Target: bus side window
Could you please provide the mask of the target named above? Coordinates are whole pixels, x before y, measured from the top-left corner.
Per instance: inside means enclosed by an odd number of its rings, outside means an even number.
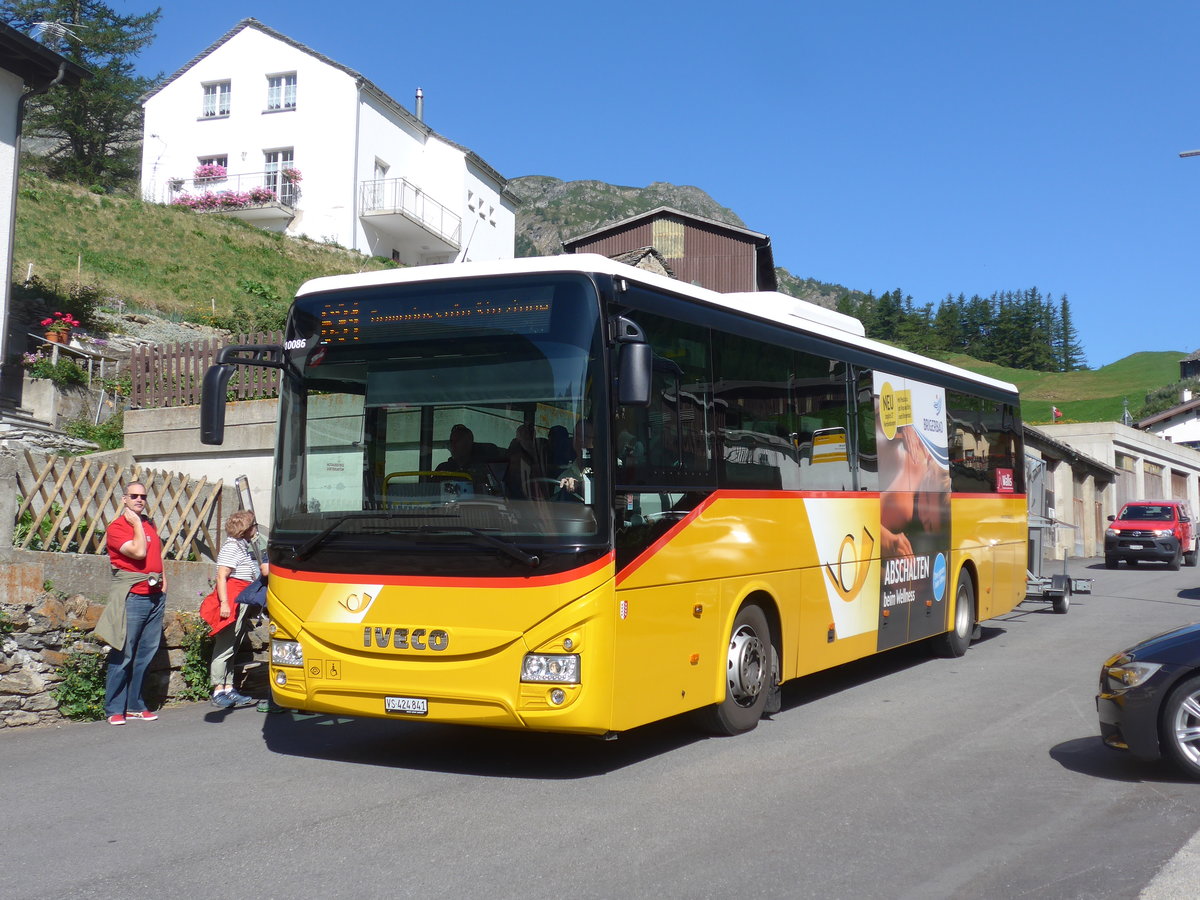
[[[789,381],[789,400],[799,453],[798,485],[783,483],[788,489],[854,490],[850,455],[851,449],[849,429],[851,424],[844,362],[801,352],[794,352]]]
[[[857,486],[859,490],[874,491],[879,490],[879,480],[876,426],[876,398],[874,394],[872,370],[858,371],[856,398],[856,425]]]
[[[993,493],[1002,490],[1024,492],[1024,472],[1014,463],[1020,455],[1020,427],[1017,410],[1011,405],[954,391],[947,391],[947,411],[951,482],[952,491],[967,493]]]

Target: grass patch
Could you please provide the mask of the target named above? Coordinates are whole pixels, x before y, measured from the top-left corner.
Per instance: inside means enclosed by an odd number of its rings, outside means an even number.
[[[261,286],[263,295],[290,299],[305,280],[320,276],[392,268],[392,261],[269,233],[225,215],[205,214],[119,197],[98,197],[81,187],[55,182],[33,172],[24,172],[18,201],[12,278],[23,283],[29,263],[44,282],[97,284],[106,307],[119,297],[125,304],[204,323],[231,318],[246,299],[246,291],[237,284],[239,279]]]
[[[966,356],[951,356],[947,361],[964,369],[1015,384],[1021,393],[1023,417],[1029,424],[1048,424],[1052,422],[1052,407],[1057,407],[1063,414],[1062,422],[1120,421],[1124,410],[1124,401],[1128,398],[1131,414],[1143,405],[1146,394],[1179,379],[1179,360],[1188,354],[1176,351],[1138,352],[1100,369],[1063,373],[1046,373],[1014,369],[983,363]]]

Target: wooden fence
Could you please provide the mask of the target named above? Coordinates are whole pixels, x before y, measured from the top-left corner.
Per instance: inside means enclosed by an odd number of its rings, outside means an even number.
[[[26,450],[17,465],[18,508],[13,546],[22,549],[92,554],[105,554],[105,526],[122,511],[123,485],[138,479],[147,487],[147,514],[154,520],[163,544],[163,558],[182,560],[213,560],[222,540],[222,482],[193,481],[181,474],[120,465],[90,457],[36,457]]]
[[[131,390],[130,403],[134,408],[156,408],[199,404],[204,374],[214,362],[220,349],[229,344],[281,344],[283,339],[282,332],[237,335],[233,340],[211,339],[189,344],[175,344],[138,347],[132,351],[130,359]],[[236,400],[261,399],[277,396],[279,369],[239,365],[227,388]]]

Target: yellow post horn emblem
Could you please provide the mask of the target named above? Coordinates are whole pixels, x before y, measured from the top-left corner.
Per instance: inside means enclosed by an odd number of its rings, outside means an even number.
[[[835,569],[835,563],[827,563],[825,567],[827,577],[842,600],[849,603],[856,599],[867,579],[874,548],[874,539],[868,530],[863,526],[861,554],[856,546],[853,535],[846,534],[840,545]],[[852,584],[846,584],[842,574],[847,566],[854,566],[854,575]],[[850,553],[850,560],[846,558],[848,549]]]

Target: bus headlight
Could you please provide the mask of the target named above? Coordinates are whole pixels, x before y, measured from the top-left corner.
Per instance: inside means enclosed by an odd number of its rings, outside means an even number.
[[[521,681],[527,683],[560,683],[579,684],[580,658],[578,654],[527,654],[524,658],[521,676]]]
[[[271,660],[274,665],[299,667],[304,665],[303,651],[299,642],[287,640],[271,640]]]

